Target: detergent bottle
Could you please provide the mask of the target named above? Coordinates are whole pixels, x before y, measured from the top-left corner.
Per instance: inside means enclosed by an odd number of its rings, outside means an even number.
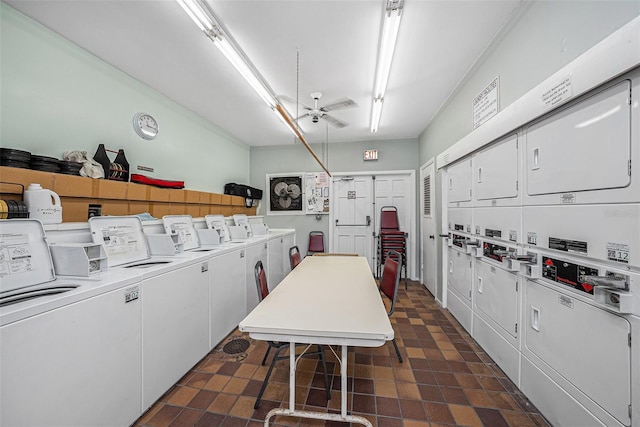
[[[40,184],[35,183],[31,183],[28,188],[24,193],[24,200],[28,209],[30,219],[38,219],[44,224],[55,224],[62,223],[62,208],[59,196],[54,192],[50,190],[42,188]]]

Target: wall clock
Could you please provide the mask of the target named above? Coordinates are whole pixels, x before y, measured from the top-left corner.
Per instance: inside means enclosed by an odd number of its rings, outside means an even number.
[[[135,114],[133,120],[133,125],[134,129],[139,136],[144,139],[148,140],[152,140],[157,136],[159,129],[157,121],[149,114],[140,112]]]

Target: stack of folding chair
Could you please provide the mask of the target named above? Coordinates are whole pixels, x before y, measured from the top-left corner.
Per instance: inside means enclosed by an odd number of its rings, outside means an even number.
[[[407,285],[406,236],[405,232],[400,230],[396,206],[385,206],[381,208],[380,219],[380,230],[378,234],[377,257],[377,276],[380,277],[381,271],[389,251],[395,251],[402,255],[402,267],[404,267],[405,283],[405,289]]]

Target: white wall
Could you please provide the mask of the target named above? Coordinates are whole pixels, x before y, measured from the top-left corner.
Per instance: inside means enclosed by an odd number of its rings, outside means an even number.
[[[640,1],[582,1],[535,1],[524,4],[511,22],[503,29],[435,117],[419,137],[420,164],[424,163],[458,141],[472,130],[472,99],[498,75],[500,79],[499,101],[501,109],[505,108],[553,73],[570,62],[613,32],[640,14]],[[441,198],[440,176],[436,175],[436,211],[438,215]],[[438,241],[438,254],[442,249],[442,241]],[[438,281],[442,282],[442,272],[438,270]]]
[[[52,32],[3,3],[0,3],[0,144],[4,147],[17,148],[36,154],[60,158],[67,150],[86,150],[91,157],[100,143],[111,149],[123,148],[134,173],[172,180],[184,180],[188,189],[222,193],[226,182],[246,182],[249,178],[249,147],[219,128],[147,86]],[[132,125],[133,114],[140,111],[150,113],[158,120],[160,132],[154,141],[145,141],[135,134]],[[137,164],[155,168],[155,173],[135,171]]]

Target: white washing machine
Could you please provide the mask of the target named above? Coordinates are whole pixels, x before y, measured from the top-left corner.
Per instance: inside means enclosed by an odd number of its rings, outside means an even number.
[[[207,253],[189,253],[168,257],[152,257],[140,219],[135,216],[119,217],[93,217],[88,221],[94,242],[103,243],[113,269],[137,270],[142,276],[141,296],[142,302],[142,368],[143,388],[142,399],[143,411],[149,407],[172,386],[209,351],[210,336],[209,325],[209,266]]]
[[[38,220],[2,220],[0,224],[0,257],[3,290],[0,294],[0,408],[0,424],[8,426],[77,425],[130,425],[141,414],[141,332],[140,273],[135,271],[104,271],[89,277],[78,278],[56,277],[42,225]]]

